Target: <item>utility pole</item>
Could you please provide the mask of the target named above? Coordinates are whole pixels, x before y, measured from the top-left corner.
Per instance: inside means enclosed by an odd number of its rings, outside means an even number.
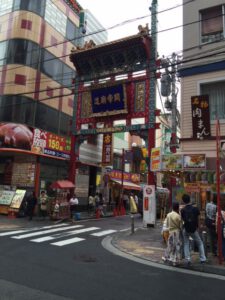
[[[171,74],[172,88],[171,93],[172,109],[171,114],[172,112],[172,127],[171,138],[170,149],[172,153],[176,153],[177,143],[177,101],[176,84],[176,80],[177,62],[177,57],[175,53],[172,54],[171,69]]]
[[[156,119],[155,115],[156,103],[156,83],[155,72],[156,68],[157,48],[157,0],[152,0],[152,3],[150,8],[149,8],[151,12],[151,38],[152,40],[150,58],[150,66],[149,75],[150,79],[149,102],[149,109],[148,107],[149,112],[148,125],[149,125],[148,134],[148,153],[149,159],[151,156],[151,149],[155,147],[155,123]],[[154,173],[150,171],[150,163],[148,167],[149,168],[148,175],[148,184],[150,185],[154,185],[155,183],[154,177]]]

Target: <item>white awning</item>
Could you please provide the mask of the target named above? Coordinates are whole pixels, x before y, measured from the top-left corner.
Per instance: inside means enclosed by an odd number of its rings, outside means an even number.
[[[141,186],[133,183],[131,182],[124,181],[123,183],[123,187],[124,189],[135,190],[139,190],[139,191],[141,190]],[[112,179],[110,180],[120,185],[122,185],[122,184],[121,180]]]

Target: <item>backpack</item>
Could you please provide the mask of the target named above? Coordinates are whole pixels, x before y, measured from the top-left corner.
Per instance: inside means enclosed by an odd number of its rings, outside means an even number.
[[[196,231],[197,227],[197,220],[196,215],[194,211],[194,207],[190,206],[186,206],[183,210],[183,215],[182,213],[184,224],[184,226],[185,230],[189,233],[194,233]]]

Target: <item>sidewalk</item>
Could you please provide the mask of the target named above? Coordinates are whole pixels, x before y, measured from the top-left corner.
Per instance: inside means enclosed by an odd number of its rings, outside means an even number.
[[[112,243],[113,246],[122,251],[137,257],[154,262],[158,263],[163,264],[162,259],[166,246],[162,239],[161,234],[161,223],[158,222],[155,227],[146,227],[148,228],[140,227],[136,228],[135,232],[132,235],[131,230],[125,232],[121,232],[113,236]],[[221,266],[218,261],[218,257],[212,256],[211,253],[208,253],[207,258],[208,262],[205,264],[200,264],[199,259],[198,252],[192,252],[192,266],[187,267],[183,261],[180,266],[175,268],[186,268],[190,270],[202,272],[215,274],[225,276],[225,262]]]

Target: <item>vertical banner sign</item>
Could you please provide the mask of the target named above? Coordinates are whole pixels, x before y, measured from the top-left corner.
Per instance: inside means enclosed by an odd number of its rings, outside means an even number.
[[[206,138],[211,136],[210,129],[210,122],[209,103],[209,99],[208,95],[202,95],[200,96],[192,96],[191,99],[192,117],[193,137],[194,139],[198,139],[202,140]]]
[[[161,170],[161,149],[159,148],[152,148],[151,151],[151,157],[150,166],[150,170],[153,172]]]
[[[143,222],[144,226],[147,226],[148,224],[155,225],[156,221],[156,201],[155,186],[153,185],[145,185],[143,188]]]
[[[108,134],[108,133],[103,135],[103,140],[102,157],[102,165],[112,165],[112,134]]]

